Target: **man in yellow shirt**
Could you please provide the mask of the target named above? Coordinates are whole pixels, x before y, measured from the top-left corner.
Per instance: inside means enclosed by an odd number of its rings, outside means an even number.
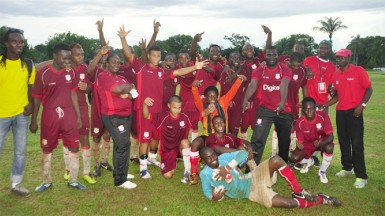
[[[5,44],[5,50],[0,55],[0,94],[2,97],[2,103],[0,103],[0,151],[2,150],[8,132],[12,127],[14,151],[15,151],[14,156],[11,177],[11,192],[21,196],[30,196],[30,191],[21,185],[23,179],[25,159],[26,159],[26,145],[28,129],[29,117],[32,111],[32,106],[30,94],[32,85],[33,85],[36,73],[32,63],[28,66],[22,55],[24,44],[24,40],[23,31],[18,29],[8,28],[1,42]]]

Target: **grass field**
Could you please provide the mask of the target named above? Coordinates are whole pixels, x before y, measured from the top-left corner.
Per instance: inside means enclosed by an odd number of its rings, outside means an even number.
[[[183,163],[178,164],[176,175],[172,180],[162,179],[159,168],[149,166],[149,170],[153,177],[151,180],[142,180],[139,176],[139,167],[131,164],[129,172],[135,175],[134,181],[139,186],[131,191],[113,187],[112,173],[102,170],[102,176],[97,178],[97,185],[87,185],[87,191],[79,191],[67,187],[63,178],[64,170],[64,165],[61,147],[54,151],[53,158],[52,175],[54,187],[40,194],[34,193],[28,198],[22,198],[11,194],[9,187],[10,183],[10,173],[13,156],[13,149],[11,132],[7,138],[5,145],[0,157],[0,215],[140,215],[385,215],[385,165],[384,161],[385,149],[385,108],[384,94],[385,90],[385,73],[371,71],[370,75],[373,85],[374,92],[368,106],[365,110],[365,152],[367,171],[369,178],[367,187],[363,189],[354,189],[353,184],[356,177],[339,178],[334,175],[341,169],[340,160],[340,153],[337,136],[335,131],[335,142],[336,146],[333,160],[328,172],[329,184],[320,183],[317,174],[318,170],[314,167],[306,174],[295,172],[302,186],[314,193],[324,192],[340,198],[344,204],[340,207],[322,206],[306,209],[267,209],[246,199],[238,200],[227,198],[218,203],[207,200],[202,193],[201,185],[191,186],[180,183],[183,170]],[[40,168],[41,152],[39,145],[39,135],[30,134],[28,141],[24,186],[33,191],[35,187],[41,183],[41,172]],[[290,188],[281,177],[273,189],[283,195],[290,196]],[[268,158],[271,152],[270,140],[265,148],[264,159]],[[335,127],[335,112],[333,107],[330,113],[333,124]],[[80,177],[80,182],[85,183]],[[82,171],[82,161],[80,169]]]

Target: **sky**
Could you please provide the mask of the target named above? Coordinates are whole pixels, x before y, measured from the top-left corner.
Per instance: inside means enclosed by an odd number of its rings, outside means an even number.
[[[225,35],[236,33],[249,37],[251,43],[258,47],[265,45],[266,36],[260,25],[267,25],[273,33],[273,42],[293,34],[307,34],[311,36],[318,42],[329,38],[326,33],[313,31],[313,27],[321,25],[316,20],[321,20],[325,17],[340,17],[344,25],[348,26],[348,29],[343,29],[335,33],[333,37],[333,50],[345,48],[354,36],[360,34],[361,37],[380,35],[385,37],[385,0],[379,0],[305,0],[251,0],[235,1],[213,0],[166,0],[130,0],[113,2],[104,0],[20,0],[14,1],[0,0],[0,26],[7,26],[23,29],[29,44],[33,46],[44,43],[56,33],[70,32],[88,37],[98,39],[98,34],[95,22],[104,18],[104,34],[110,45],[116,48],[122,48],[116,31],[124,24],[126,30],[133,30],[126,38],[129,45],[137,45],[141,38],[150,39],[153,31],[153,20],[155,19],[161,23],[161,28],[157,40],[164,40],[173,35],[184,34],[193,36],[197,33],[204,32],[200,44],[203,49],[214,43],[226,48],[231,46],[230,42],[224,39]]]

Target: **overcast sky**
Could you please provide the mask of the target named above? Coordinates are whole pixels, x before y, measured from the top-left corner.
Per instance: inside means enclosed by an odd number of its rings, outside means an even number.
[[[123,24],[132,31],[127,37],[127,41],[131,46],[137,44],[141,37],[150,39],[153,29],[153,18],[162,24],[157,40],[163,40],[175,34],[187,34],[193,36],[197,33],[204,31],[203,39],[200,45],[204,48],[213,42],[227,48],[231,45],[229,41],[223,39],[225,35],[236,33],[250,37],[251,43],[257,46],[261,46],[265,44],[266,37],[261,28],[262,24],[267,26],[273,31],[273,42],[290,35],[302,33],[312,35],[317,42],[328,38],[327,34],[313,31],[312,27],[320,25],[316,21],[327,17],[340,17],[342,22],[349,27],[338,32],[333,36],[334,50],[346,47],[352,36],[359,34],[363,37],[374,35],[385,36],[385,0],[326,0],[245,0],[241,1],[205,0],[190,1],[180,0],[130,0],[114,2],[103,0],[17,0],[12,1],[0,0],[0,26],[4,25],[23,29],[30,45],[34,46],[47,41],[49,37],[56,33],[71,32],[91,38],[99,38],[95,23],[98,19],[104,18],[104,30],[106,38],[114,48],[120,48],[120,41],[117,35],[118,28]]]

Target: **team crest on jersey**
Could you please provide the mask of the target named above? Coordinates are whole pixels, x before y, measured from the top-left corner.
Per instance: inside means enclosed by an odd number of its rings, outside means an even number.
[[[318,123],[317,122],[316,127],[318,130],[322,128],[322,127],[321,123]]]
[[[96,134],[98,134],[100,130],[98,129],[100,128],[94,128],[93,132]]]
[[[336,82],[336,85],[340,84],[339,83],[338,79]]]
[[[293,75],[293,80],[298,80],[298,75],[296,74]]]
[[[85,79],[85,74],[83,73],[80,74],[80,79],[83,80]]]
[[[42,139],[41,143],[43,144],[41,145],[47,145],[48,144],[47,139]]]
[[[195,76],[196,75],[196,71],[195,70],[192,74]]]
[[[256,69],[257,68],[256,64],[254,64],[250,67],[252,67],[252,69]]]
[[[162,72],[159,71],[158,73],[158,77],[161,78],[162,78]]]
[[[280,74],[275,74],[275,79],[280,79]]]
[[[180,126],[183,127],[185,126],[185,122],[184,121],[180,121]]]
[[[149,137],[149,132],[144,132],[144,137],[147,138]]]
[[[231,148],[229,146],[229,144],[225,144],[226,149],[227,148]]]
[[[125,128],[124,129],[124,125],[120,125],[119,124],[118,129],[120,132],[124,132]]]
[[[66,81],[71,81],[71,75],[68,74],[66,75],[65,76]]]
[[[256,123],[258,124],[256,125],[261,125],[262,123],[262,119],[260,118],[258,118]]]

